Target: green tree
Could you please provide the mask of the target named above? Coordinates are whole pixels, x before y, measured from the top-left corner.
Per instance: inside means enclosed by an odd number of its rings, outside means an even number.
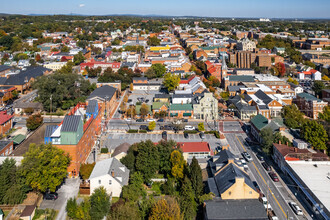
[[[90,209],[90,213],[91,219],[100,220],[104,218],[108,213],[110,208],[110,197],[107,193],[105,188],[104,187],[100,187],[96,189],[95,189],[93,193],[90,197],[90,205],[91,205]]]
[[[144,180],[143,175],[139,172],[134,172],[130,177],[129,185],[123,187],[122,190],[122,198],[128,201],[137,201],[137,199],[141,196],[145,194],[145,191],[143,185]]]
[[[95,165],[95,163],[90,163],[92,164],[87,163],[85,164],[81,164],[79,174],[80,172],[80,174],[83,179],[83,180],[87,180],[89,177],[91,173],[92,172]]]
[[[36,114],[29,116],[29,117],[26,121],[26,126],[28,129],[32,131],[38,128],[43,122],[43,116],[42,118],[41,114]]]
[[[154,37],[149,37],[148,41],[147,42],[148,45],[151,46],[159,46],[160,45],[160,41],[162,40],[158,39],[155,35]]]
[[[159,168],[159,155],[156,147],[151,140],[146,140],[148,141],[138,143],[136,160],[135,164],[136,170],[141,172],[144,178],[145,182],[149,181]]]
[[[107,220],[120,220],[137,219],[141,219],[141,218],[138,207],[137,206],[127,202],[125,204],[124,200],[121,199],[115,203],[111,206],[111,209],[109,215],[107,216]]]
[[[177,194],[176,187],[176,182],[174,178],[168,177],[166,182],[162,185],[162,193],[166,194],[167,195],[175,195]]]
[[[327,150],[327,148],[326,144],[328,140],[327,132],[326,131],[323,126],[316,121],[314,120],[306,120],[301,129],[302,135],[306,141],[310,143],[313,147],[319,150]]]
[[[156,122],[155,121],[151,121],[150,123],[149,121],[148,128],[150,131],[154,130],[156,126]]]
[[[168,219],[178,220],[182,219],[181,213],[180,211],[180,207],[178,203],[175,198],[171,197],[165,197],[161,198],[156,202],[152,208],[150,216],[149,215],[149,220]]]
[[[164,85],[168,90],[168,91],[172,91],[179,85],[180,81],[180,77],[174,74],[168,73],[166,74],[165,74],[163,83]]]
[[[176,146],[176,142],[172,140],[167,141],[161,140],[157,145],[157,149],[159,156],[159,171],[167,176],[167,175],[171,173],[171,167],[172,167],[170,159],[172,150],[173,150],[174,146]]]
[[[198,124],[198,131],[204,131],[205,130],[204,123],[202,122]]]
[[[197,159],[194,156],[190,165],[190,178],[192,185],[192,187],[195,193],[195,198],[197,198],[202,195],[203,191],[203,186],[202,171]]]
[[[323,120],[329,123],[330,123],[330,108],[329,106],[325,106],[322,113],[319,113],[319,119]]]
[[[191,182],[188,177],[185,177],[180,191],[180,205],[181,213],[183,214],[184,218],[185,219],[190,220],[195,218],[196,214],[197,205],[195,201],[195,194],[192,187]]]
[[[76,210],[76,217],[77,219],[86,220],[92,220],[91,215],[90,217],[91,203],[88,198],[84,198],[84,202],[83,200],[78,206]]]
[[[75,65],[79,65],[80,63],[84,62],[85,58],[82,53],[82,52],[77,53],[79,54],[74,55],[74,61],[73,61]]]
[[[129,169],[131,173],[135,171],[135,156],[136,158],[135,154],[137,153],[135,149],[134,151],[135,145],[132,145],[128,150],[127,155],[120,160],[121,162],[122,163]]]
[[[147,104],[143,103],[141,106],[140,111],[140,115],[143,117],[147,116],[149,113],[149,108]]]
[[[158,64],[151,64],[153,65],[149,68],[155,73],[156,77],[160,78],[163,77],[166,72],[166,67],[162,64],[156,63]]]
[[[316,67],[316,66],[313,62],[309,61],[305,61],[304,64],[308,66],[313,68],[314,70]]]
[[[66,46],[64,46],[61,48],[61,52],[70,52],[70,48]]]
[[[171,154],[170,161],[172,165],[171,173],[174,178],[179,179],[183,179],[184,175],[185,161],[183,157],[181,152],[177,150],[174,150]]]
[[[315,95],[321,97],[322,94],[322,90],[325,89],[325,86],[323,82],[322,81],[318,81],[318,79],[316,82],[315,80],[312,88],[315,93]]]
[[[274,138],[273,133],[273,131],[269,128],[265,128],[261,130],[260,134],[262,141],[262,149],[266,154],[270,154],[271,152],[271,150]]]
[[[9,35],[5,35],[1,37],[0,40],[0,46],[7,47],[5,48],[10,49],[14,43],[14,42],[13,38]]]
[[[283,136],[282,136],[280,132],[276,132],[278,133],[275,133],[273,142],[276,143],[289,144],[287,145],[292,146],[292,142],[290,142],[290,141],[287,137]]]
[[[38,145],[34,144],[30,144],[29,150],[23,155],[23,159],[21,163],[22,171],[22,175],[26,180],[26,184],[30,185],[34,189],[39,191],[44,192],[48,189],[52,192],[56,191],[56,187],[60,185],[67,174],[67,168],[70,163],[70,159],[69,155],[65,155],[63,150],[60,149],[49,144],[46,145],[42,144]]]
[[[304,121],[303,113],[299,111],[299,110],[296,105],[287,105],[282,108],[282,113],[281,113],[284,120],[284,123],[290,128],[296,129],[301,127]]]
[[[76,198],[69,198],[69,200],[67,202],[66,208],[67,216],[71,219],[76,219],[76,211],[78,207],[76,200]]]

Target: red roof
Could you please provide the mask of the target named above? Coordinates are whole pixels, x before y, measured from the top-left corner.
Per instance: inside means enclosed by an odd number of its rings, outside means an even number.
[[[182,149],[182,151],[186,153],[191,152],[210,152],[210,148],[208,143],[206,142],[178,142],[178,147]]]
[[[7,112],[6,111],[2,111],[1,113],[0,111],[0,123],[1,125],[5,123],[10,120],[13,116],[11,115],[7,115]]]

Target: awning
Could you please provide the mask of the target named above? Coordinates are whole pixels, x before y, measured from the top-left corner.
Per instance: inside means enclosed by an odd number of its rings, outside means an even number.
[[[183,113],[183,116],[191,116],[193,114],[191,113]]]
[[[13,143],[17,145],[21,143],[25,140],[26,136],[21,134],[17,135],[13,138]]]
[[[171,113],[170,115],[171,117],[178,116],[178,113]]]

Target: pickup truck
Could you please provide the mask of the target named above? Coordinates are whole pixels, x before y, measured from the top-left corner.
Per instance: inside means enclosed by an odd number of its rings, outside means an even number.
[[[279,219],[275,214],[273,210],[269,211],[268,212],[268,219],[271,220],[279,220]]]

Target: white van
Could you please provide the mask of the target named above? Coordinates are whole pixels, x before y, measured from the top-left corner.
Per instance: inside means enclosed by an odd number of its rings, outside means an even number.
[[[195,127],[190,125],[186,125],[184,129],[187,130],[195,130]]]

